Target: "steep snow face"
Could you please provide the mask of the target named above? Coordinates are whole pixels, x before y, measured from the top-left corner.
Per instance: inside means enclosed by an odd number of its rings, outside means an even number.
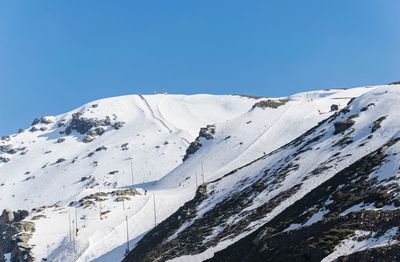
[[[238,117],[218,124],[213,127],[215,131],[211,139],[201,138],[200,142],[202,145],[193,156],[189,156],[187,160],[166,176],[159,183],[161,187],[174,186],[178,184],[193,183],[187,180],[189,176],[193,180],[196,174],[199,183],[203,181],[202,173],[205,182],[213,180],[262,156],[275,150],[294,139],[334,113],[331,109],[331,105],[337,105],[340,109],[345,107],[350,100],[377,87],[357,88],[345,90],[326,90],[303,93],[286,98],[278,98],[274,100],[287,100],[284,104],[276,108],[268,107],[263,108],[257,107]]]
[[[192,199],[198,186],[204,182],[209,182],[260,157],[268,154],[294,139],[322,120],[332,115],[331,106],[335,103],[340,109],[345,107],[349,100],[378,87],[344,90],[328,90],[296,95],[289,98],[263,98],[257,99],[241,96],[223,96],[201,95],[188,96],[174,95],[128,96],[105,99],[93,102],[63,115],[36,119],[31,127],[18,134],[3,137],[0,143],[0,209],[33,209],[31,215],[25,220],[35,222],[35,231],[29,240],[29,245],[33,246],[32,253],[37,259],[48,258],[54,261],[113,261],[122,259],[126,248],[127,226],[130,249],[148,231],[172,214],[187,201]],[[210,125],[210,138],[198,137],[199,146],[189,154],[187,150],[198,135],[200,128]],[[257,177],[264,164],[257,164],[246,170],[251,181]],[[226,195],[215,194],[216,198],[204,205],[203,213]],[[220,185],[226,189],[232,190],[235,181]],[[79,233],[70,234],[71,228]],[[181,162],[186,154],[187,160]],[[257,102],[260,106],[253,107]]]
[[[259,158],[243,165],[231,166],[231,172],[217,175],[205,173],[205,177],[216,178],[202,186],[198,191],[196,197],[144,237],[125,261],[153,261],[160,258],[184,261],[191,259],[203,260],[212,257],[215,252],[223,249],[255,231],[267,222],[265,229],[259,233],[261,239],[277,233],[290,234],[295,230],[299,232],[305,228],[314,228],[324,223],[323,218],[328,216],[337,217],[350,206],[341,206],[340,187],[346,187],[345,192],[353,192],[357,180],[374,179],[367,181],[359,195],[369,200],[381,192],[387,192],[383,211],[395,212],[400,203],[396,197],[400,188],[397,182],[399,173],[396,161],[399,149],[400,126],[398,104],[400,97],[400,90],[398,86],[383,86],[372,90],[351,102],[350,105],[291,142],[269,154],[268,143],[262,143],[258,146],[267,150],[266,154],[258,154]],[[216,261],[240,261],[248,246],[240,243],[214,259]],[[329,91],[298,95],[291,98],[305,99],[311,103],[337,95]],[[287,219],[285,214],[270,225],[269,222],[296,203],[305,205],[293,207],[296,212],[306,207],[300,214],[295,213]],[[355,205],[364,200],[356,198],[357,194],[349,196],[347,205]],[[355,228],[346,228],[345,233],[339,233],[339,239],[347,236]],[[335,200],[329,200],[329,193],[315,196],[317,189],[322,192],[331,192]],[[388,230],[397,221],[394,217],[384,230]],[[380,183],[390,182],[390,188],[380,187]],[[260,243],[260,252],[269,251]],[[379,229],[373,222],[368,229]],[[290,132],[282,124],[281,132]],[[248,243],[254,243],[261,240],[248,239]],[[196,154],[200,154],[202,150],[208,150],[204,145]],[[286,219],[292,223],[278,224]],[[282,235],[281,244],[286,239],[287,235]],[[309,201],[312,197],[316,198],[314,203]],[[229,252],[237,255],[229,258]],[[296,221],[296,217],[300,217],[303,221]],[[321,185],[328,181],[328,185],[321,187]],[[343,221],[352,217],[344,216]],[[279,249],[271,250],[271,255]],[[347,182],[346,177],[354,179]],[[382,221],[387,215],[381,215]],[[244,251],[235,253],[235,249]],[[271,136],[272,141],[278,136]],[[170,179],[171,172],[165,179]],[[227,155],[231,151],[226,148]],[[381,243],[389,243],[385,239]],[[292,123],[298,123],[293,118]],[[322,256],[317,251],[316,256]],[[352,91],[359,92],[360,88]],[[184,163],[177,169],[184,167]],[[340,178],[344,179],[340,185]],[[332,250],[327,247],[326,252]],[[375,188],[374,182],[378,182]]]

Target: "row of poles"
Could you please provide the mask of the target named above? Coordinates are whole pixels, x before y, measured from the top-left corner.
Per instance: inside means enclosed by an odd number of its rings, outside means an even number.
[[[72,214],[71,213],[71,209],[68,209],[69,223],[69,235],[70,241],[73,245],[74,254],[76,251],[76,240],[78,236],[78,221],[77,206],[76,208],[77,201],[75,201],[74,215],[74,219],[71,219]],[[126,230],[126,254],[128,254],[130,250],[129,239],[130,241],[129,232],[129,228],[128,217],[125,213]],[[158,226],[157,225],[156,202],[156,198],[154,193],[153,196],[153,207],[154,223],[154,227]],[[129,158],[130,162],[131,180],[133,186],[134,184],[133,161],[133,158]],[[204,184],[204,167],[202,162],[201,169],[201,176],[202,184]],[[101,199],[99,199],[99,215],[101,221],[102,219],[102,214]],[[198,188],[198,174],[195,170],[196,188]],[[123,207],[124,213],[125,211],[125,199],[122,200]],[[100,193],[100,187],[97,191]]]

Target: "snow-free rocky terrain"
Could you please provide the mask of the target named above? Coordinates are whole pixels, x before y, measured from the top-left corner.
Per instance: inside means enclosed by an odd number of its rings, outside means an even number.
[[[400,185],[400,85],[390,85],[346,89],[336,89],[302,93],[287,97],[275,98],[232,95],[136,95],[110,98],[92,102],[63,115],[39,117],[30,126],[0,140],[0,211],[0,261],[168,261],[334,261],[394,261],[399,259],[400,249]]]

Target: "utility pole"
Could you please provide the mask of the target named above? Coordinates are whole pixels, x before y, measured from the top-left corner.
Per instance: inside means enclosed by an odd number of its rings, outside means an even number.
[[[75,243],[76,239],[74,232],[72,235],[73,245],[74,254],[76,251],[76,241]],[[72,220],[72,224],[74,230],[75,228],[75,220]]]
[[[153,205],[154,211],[153,209],[154,213],[154,220],[155,228],[157,226],[156,211],[156,206],[155,195],[153,192]]]
[[[72,244],[72,231],[71,216],[70,207],[68,207],[68,211],[69,225],[69,233],[70,241]]]
[[[131,176],[132,186],[134,185],[134,181],[133,166],[133,160],[132,162],[133,158],[130,158],[131,173]]]
[[[130,250],[129,243],[129,231],[128,224],[128,220],[127,216],[125,216],[126,220],[126,229],[127,243],[126,254],[128,254]]]
[[[99,196],[99,202],[98,200],[99,204],[99,215],[101,221],[102,219],[102,211],[100,193],[100,188],[98,188]]]
[[[75,234],[77,238],[78,232],[78,223],[77,216],[78,218],[77,213],[77,209],[75,205]]]
[[[195,171],[195,176],[196,182],[195,180],[196,187],[196,191],[198,187],[198,180],[197,175],[197,171]]]

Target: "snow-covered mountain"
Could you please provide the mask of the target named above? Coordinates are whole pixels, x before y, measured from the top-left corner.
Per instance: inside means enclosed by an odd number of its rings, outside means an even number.
[[[214,257],[215,261],[255,260],[268,257],[283,261],[305,258],[304,254],[312,254],[311,259],[330,261],[338,257],[377,247],[384,248],[396,246],[398,236],[395,224],[397,220],[397,139],[400,123],[398,113],[399,85],[314,91],[281,98],[254,97],[231,95],[222,96],[202,95],[187,96],[162,94],[117,97],[95,101],[63,115],[42,117],[34,120],[30,127],[13,135],[2,137],[0,143],[0,210],[5,210],[0,218],[0,230],[4,236],[0,241],[0,258],[57,261],[121,261],[127,248],[131,251],[125,261],[202,261]],[[369,215],[373,217],[378,215],[384,221],[392,221],[380,227],[359,222]],[[292,258],[281,245],[296,250]],[[336,234],[327,234],[337,225],[342,230]],[[329,240],[321,239],[319,235],[329,236]]]

